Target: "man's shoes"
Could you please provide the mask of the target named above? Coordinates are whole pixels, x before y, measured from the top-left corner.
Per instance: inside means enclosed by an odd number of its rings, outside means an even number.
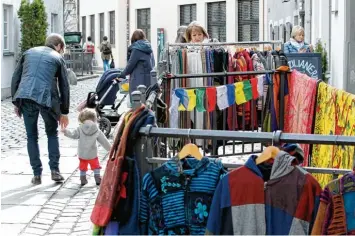
[[[42,183],[41,180],[41,176],[40,175],[38,176],[34,176],[31,181],[32,184],[37,185],[41,184]]]
[[[87,184],[88,182],[86,176],[87,175],[83,176],[80,176],[81,186],[83,186]]]
[[[95,174],[94,176],[97,187],[98,186],[101,184],[101,178],[100,174]]]
[[[52,171],[51,173],[51,177],[53,181],[57,182],[61,182],[65,179],[64,178],[60,173],[59,171]]]

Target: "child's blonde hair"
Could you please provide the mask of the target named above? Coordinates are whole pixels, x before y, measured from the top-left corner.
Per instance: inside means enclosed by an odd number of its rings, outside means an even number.
[[[193,29],[197,29],[198,30],[203,34],[205,38],[209,38],[209,36],[206,30],[199,22],[195,21],[194,21],[190,23],[187,28],[185,33],[185,37],[187,42],[191,42],[192,38],[191,36]]]
[[[97,121],[97,114],[95,110],[95,109],[86,108],[84,109],[79,113],[79,117],[78,118],[79,122],[83,123],[87,120],[90,120],[96,123]]]

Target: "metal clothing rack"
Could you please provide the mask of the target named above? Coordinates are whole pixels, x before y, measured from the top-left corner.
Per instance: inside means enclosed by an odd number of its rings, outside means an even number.
[[[162,128],[157,128],[150,126],[140,128],[139,132],[142,136],[146,136],[148,139],[152,137],[189,138],[211,139],[232,140],[248,141],[269,143],[277,145],[281,143],[297,143],[312,144],[335,145],[355,146],[355,136],[326,135],[306,134],[301,134],[283,133],[282,131],[268,132],[249,133],[237,131],[224,131],[216,130],[212,131],[193,129],[184,129]],[[350,172],[351,170],[342,169],[326,168],[305,167],[303,168],[312,173],[316,173],[333,174],[333,178],[337,178],[339,174],[344,174]],[[148,151],[145,156],[149,164],[161,164],[170,159],[167,158],[152,157],[147,153],[154,153]],[[223,163],[226,168],[236,168],[241,166],[241,164]]]
[[[164,79],[171,79],[190,78],[211,77],[221,77],[237,75],[258,75],[269,74],[273,74],[276,72],[273,70],[267,70],[263,71],[252,71],[234,72],[220,72],[210,73],[192,74],[176,74],[169,76],[165,76]]]
[[[172,47],[179,46],[177,47],[196,46],[212,46],[210,47],[217,46],[235,46],[239,45],[243,46],[248,45],[259,45],[272,44],[272,48],[275,49],[275,44],[280,44],[281,46],[282,51],[283,49],[283,42],[281,41],[244,41],[242,42],[223,42],[203,43],[169,43],[168,41],[167,45],[168,51],[167,49],[168,56],[167,54],[168,66],[168,71],[170,74],[170,55],[169,48]]]

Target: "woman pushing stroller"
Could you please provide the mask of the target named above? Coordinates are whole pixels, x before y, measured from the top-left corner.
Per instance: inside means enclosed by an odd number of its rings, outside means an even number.
[[[146,38],[146,34],[140,29],[138,29],[133,32],[131,39],[131,44],[128,48],[127,57],[127,64],[125,68],[118,76],[118,78],[124,78],[128,75],[130,75],[129,84],[129,93],[131,97],[132,92],[137,90],[138,85],[145,85],[147,88],[157,81],[151,81],[150,71],[154,68],[155,64],[154,56],[150,42]]]

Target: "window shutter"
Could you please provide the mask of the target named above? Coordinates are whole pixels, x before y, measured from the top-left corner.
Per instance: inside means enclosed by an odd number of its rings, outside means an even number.
[[[137,27],[138,29],[142,29],[146,35],[148,41],[152,40],[151,39],[151,35],[150,20],[150,8],[145,8],[147,9],[138,9],[137,12]]]
[[[259,39],[259,0],[239,0],[238,3],[238,41],[258,41]]]
[[[207,28],[210,38],[215,38],[219,40],[217,41],[224,42],[226,41],[226,2],[224,1],[222,2],[217,2],[207,3],[208,28]]]
[[[184,25],[187,26],[193,21],[196,21],[196,4],[189,4],[187,5],[181,5],[180,8],[180,26]]]

